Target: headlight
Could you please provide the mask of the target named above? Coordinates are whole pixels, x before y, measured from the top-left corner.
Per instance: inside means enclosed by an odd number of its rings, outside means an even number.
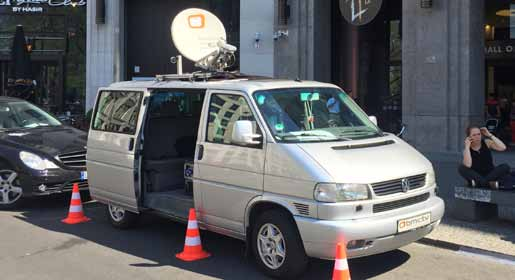
[[[320,183],[315,186],[314,196],[315,200],[322,202],[338,202],[351,201],[364,200],[369,199],[370,195],[368,185],[364,184],[338,184],[324,183]]]
[[[52,162],[47,159],[43,159],[37,155],[29,152],[23,151],[18,155],[23,163],[30,168],[37,170],[55,169],[60,168]]]

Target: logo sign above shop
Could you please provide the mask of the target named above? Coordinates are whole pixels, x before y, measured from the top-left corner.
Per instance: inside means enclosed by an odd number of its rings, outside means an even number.
[[[350,24],[358,26],[366,24],[370,22],[376,17],[380,10],[382,5],[382,0],[339,0],[340,11],[344,17]]]
[[[72,6],[70,7],[85,6],[86,4],[86,0],[0,0],[0,8],[5,7],[10,7],[14,13],[40,13],[44,12],[44,6],[51,7],[61,7]]]

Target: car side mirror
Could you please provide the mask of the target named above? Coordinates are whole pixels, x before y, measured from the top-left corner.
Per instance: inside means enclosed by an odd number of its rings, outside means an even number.
[[[377,126],[378,125],[377,118],[374,116],[369,116],[369,120]]]
[[[257,145],[261,144],[261,140],[254,140],[259,139],[263,136],[262,135],[254,133],[253,128],[253,123],[248,120],[239,120],[235,122],[232,133],[232,140],[231,138],[232,143],[242,145]]]

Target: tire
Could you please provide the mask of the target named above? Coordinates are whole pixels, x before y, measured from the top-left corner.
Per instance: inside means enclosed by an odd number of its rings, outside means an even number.
[[[20,206],[23,201],[23,190],[20,184],[19,174],[8,165],[4,162],[0,162],[0,210],[7,210],[14,209]],[[7,195],[9,201],[4,203],[4,195]],[[15,176],[14,179],[8,180],[11,175]]]
[[[306,270],[309,261],[296,226],[289,213],[285,211],[275,210],[268,210],[260,215],[257,219],[255,225],[252,229],[251,234],[252,249],[257,266],[266,274],[272,277],[282,279],[296,279]],[[282,251],[284,258],[276,254],[275,265],[270,255],[262,257],[263,253],[271,253],[273,254]],[[266,236],[279,236],[279,234],[283,237],[281,242],[274,241],[270,238],[266,238]],[[262,241],[267,240],[269,245],[267,245]]]
[[[134,226],[138,219],[138,215],[134,213],[128,211],[120,207],[110,204],[108,204],[106,208],[107,216],[110,222],[115,228],[122,229],[128,229]]]

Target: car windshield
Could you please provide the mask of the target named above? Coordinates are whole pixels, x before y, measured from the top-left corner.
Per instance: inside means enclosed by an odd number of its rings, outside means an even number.
[[[293,142],[297,143],[306,142],[341,141],[369,138],[381,136],[382,132],[370,121],[368,117],[348,95],[336,88],[289,88],[254,92],[253,97],[260,111],[275,139],[280,142]]]
[[[16,129],[31,128],[51,126],[58,126],[62,125],[59,121],[38,107],[28,102],[23,101],[10,102],[0,103],[0,129]]]

